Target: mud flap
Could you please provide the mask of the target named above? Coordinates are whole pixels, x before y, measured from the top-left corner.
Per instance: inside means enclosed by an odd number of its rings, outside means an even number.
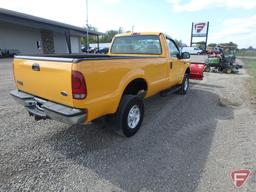
[[[206,66],[205,63],[195,62],[191,62],[190,65],[190,79],[199,80],[203,80],[203,74]]]

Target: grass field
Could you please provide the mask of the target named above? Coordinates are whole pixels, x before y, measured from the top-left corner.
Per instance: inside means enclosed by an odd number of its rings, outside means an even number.
[[[249,72],[253,77],[252,85],[254,88],[254,92],[256,95],[256,59],[242,59],[242,60],[246,66],[249,70]]]
[[[239,50],[236,54],[236,56],[241,57],[256,57],[256,50]]]
[[[242,59],[243,61],[250,70],[250,71],[255,77],[256,79],[256,59]]]

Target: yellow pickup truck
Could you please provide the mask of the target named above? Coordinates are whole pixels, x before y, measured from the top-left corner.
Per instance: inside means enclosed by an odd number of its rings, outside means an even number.
[[[73,55],[75,54],[57,55],[16,56],[13,64],[14,76],[17,89],[9,93],[20,103],[25,106],[30,115],[34,116],[36,120],[47,119],[51,119],[70,124],[85,124],[103,116],[107,116],[111,118],[116,126],[123,135],[129,137],[135,134],[142,124],[144,113],[144,108],[143,99],[160,92],[163,96],[178,90],[182,94],[186,94],[189,89],[189,81],[190,71],[188,59],[190,58],[189,53],[180,53],[179,49],[172,38],[160,32],[152,33],[130,33],[117,35],[113,39],[111,47],[107,55]]]

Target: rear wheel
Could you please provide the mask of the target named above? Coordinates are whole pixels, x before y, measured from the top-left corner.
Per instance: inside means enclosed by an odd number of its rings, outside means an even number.
[[[116,113],[114,121],[117,128],[116,132],[120,135],[128,137],[134,136],[141,126],[143,120],[144,114],[144,106],[143,99],[137,96],[133,95],[124,95],[120,104],[118,112]]]
[[[189,87],[190,86],[189,79],[189,75],[187,72],[184,77],[183,82],[181,86],[180,94],[184,95],[188,93]]]

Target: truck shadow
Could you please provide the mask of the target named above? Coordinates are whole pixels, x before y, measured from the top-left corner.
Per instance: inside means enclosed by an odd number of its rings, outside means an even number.
[[[215,88],[224,88],[224,86],[215,85],[215,84],[202,83],[200,82],[201,83],[195,82],[191,82],[192,87],[194,85],[198,85],[206,87]]]
[[[192,89],[189,95],[185,96],[172,95],[168,97],[162,98],[158,96],[146,100],[145,107],[145,116],[143,125],[138,133],[133,137],[128,139],[120,137],[102,126],[98,125],[80,126],[73,126],[56,133],[47,141],[52,145],[54,150],[62,154],[64,159],[72,160],[76,163],[92,170],[101,178],[108,181],[124,190],[129,191],[151,190],[156,191],[195,191],[197,187],[209,153],[218,120],[233,119],[233,108],[218,106],[218,95],[208,91],[197,89]]]

